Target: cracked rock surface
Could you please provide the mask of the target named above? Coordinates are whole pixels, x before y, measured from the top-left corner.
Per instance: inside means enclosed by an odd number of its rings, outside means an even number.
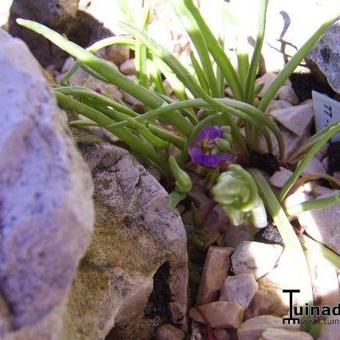
[[[148,339],[161,322],[170,322],[183,326],[185,322],[187,295],[187,259],[185,230],[178,212],[168,207],[168,195],[163,188],[135,159],[128,151],[103,142],[88,141],[88,135],[84,140],[79,142],[79,146],[92,171],[95,184],[96,223],[94,237],[86,255],[83,260],[72,290],[68,311],[67,335],[69,339],[79,336],[83,339],[101,339],[109,333],[113,339]],[[151,301],[150,294],[157,288],[156,298]],[[157,276],[161,282],[157,282]]]

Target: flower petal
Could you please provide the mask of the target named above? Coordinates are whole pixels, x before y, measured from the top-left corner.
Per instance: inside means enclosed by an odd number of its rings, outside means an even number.
[[[212,125],[210,126],[206,126],[201,129],[195,140],[195,143],[200,141],[204,139],[209,139],[213,140],[217,138],[223,137],[223,130],[217,125]]]

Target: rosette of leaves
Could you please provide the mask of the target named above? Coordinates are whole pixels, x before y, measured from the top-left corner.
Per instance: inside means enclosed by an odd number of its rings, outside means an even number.
[[[231,221],[234,225],[238,225],[250,219],[256,228],[261,228],[266,227],[268,223],[265,209],[262,201],[258,193],[257,187],[251,175],[243,168],[239,165],[234,164],[229,166],[229,170],[221,174],[212,190],[214,198],[223,208],[227,215],[230,217]]]

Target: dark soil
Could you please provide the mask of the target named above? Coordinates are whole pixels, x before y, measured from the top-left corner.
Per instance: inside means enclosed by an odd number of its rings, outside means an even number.
[[[276,158],[273,154],[269,153],[261,154],[257,152],[253,151],[250,155],[249,160],[251,168],[252,167],[258,168],[258,169],[262,170],[271,176],[277,171],[280,169],[279,164]]]
[[[340,171],[340,142],[333,142],[335,143],[330,143],[327,151],[328,161],[328,170],[330,174],[333,174],[335,172]]]
[[[296,94],[301,102],[306,100],[312,98],[312,90],[325,94],[332,98],[339,100],[339,96],[335,92],[329,85],[325,76],[315,67],[317,66],[310,65],[311,73],[293,73],[290,78],[291,83],[292,81],[292,86]]]
[[[145,318],[152,318],[157,316],[161,318],[165,322],[171,322],[171,313],[169,309],[169,304],[172,300],[172,295],[170,289],[168,285],[168,281],[170,273],[170,268],[167,262],[160,267],[154,276],[154,285],[153,290],[150,296],[149,301],[144,311]]]

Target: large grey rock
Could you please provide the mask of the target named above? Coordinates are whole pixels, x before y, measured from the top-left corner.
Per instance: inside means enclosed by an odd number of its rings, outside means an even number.
[[[309,55],[309,58],[316,64],[326,77],[330,86],[338,93],[340,93],[340,48],[339,44],[340,28],[340,19],[330,27],[326,33],[320,40],[313,50]]]
[[[177,210],[168,207],[168,194],[155,179],[125,150],[108,144],[88,140],[87,135],[84,142],[78,142],[84,156],[91,168],[95,184],[96,220],[95,233],[88,251],[81,264],[79,272],[72,289],[68,311],[68,321],[65,331],[68,339],[103,339],[110,331],[110,336],[115,339],[149,339],[154,330],[163,320],[184,326],[187,305],[187,259],[185,230]]]
[[[7,338],[4,334],[9,332],[8,339],[57,339],[61,330],[62,318],[68,294],[79,260],[84,254],[92,233],[94,218],[92,198],[93,186],[88,169],[75,146],[66,125],[66,115],[57,108],[54,98],[45,79],[40,71],[39,66],[23,42],[0,30],[0,110],[2,118],[2,132],[0,136],[0,220],[0,280],[1,304],[0,323],[0,339]]]

